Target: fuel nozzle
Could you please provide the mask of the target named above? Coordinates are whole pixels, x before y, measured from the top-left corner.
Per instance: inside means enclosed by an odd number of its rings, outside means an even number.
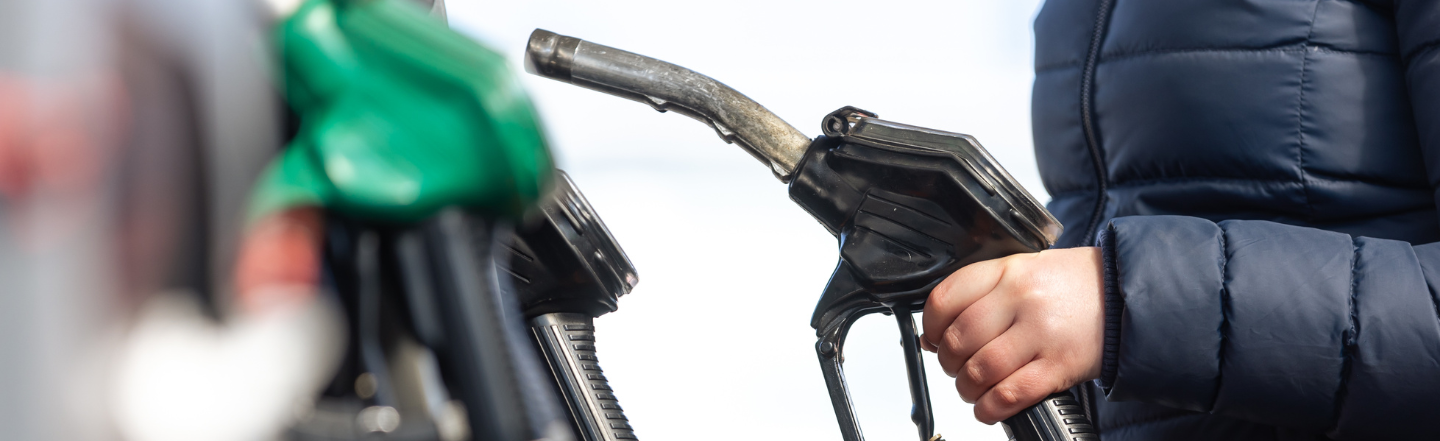
[[[511,239],[502,267],[510,277],[510,286],[515,292],[535,343],[569,412],[574,431],[585,441],[613,441],[637,439],[599,365],[593,318],[616,310],[618,298],[630,292],[638,281],[635,269],[595,211],[564,172],[557,172],[555,189],[541,204],[538,211],[519,225]]]
[[[750,99],[715,80],[673,64],[537,29],[527,49],[527,66],[536,74],[649,104],[660,111],[674,110],[710,124],[726,140],[740,145],[767,164],[789,187],[789,196],[839,240],[840,260],[813,313],[810,324],[817,330],[816,349],[844,441],[863,440],[841,368],[843,345],[851,325],[864,314],[883,313],[894,315],[901,330],[913,406],[912,415],[921,441],[937,441],[919,344],[911,313],[922,308],[931,290],[947,276],[965,265],[1018,253],[1035,252],[1051,247],[1063,228],[1037,200],[1023,189],[972,136],[886,121],[869,112],[846,106],[822,119],[823,136],[811,140]],[[1005,421],[1007,433],[1017,440],[1087,440],[1097,438],[1087,420],[1070,408],[1076,401],[1065,391]]]

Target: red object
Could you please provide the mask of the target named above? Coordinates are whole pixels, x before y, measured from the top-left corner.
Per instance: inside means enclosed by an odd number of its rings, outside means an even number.
[[[236,274],[238,293],[237,300],[242,310],[249,312],[260,312],[282,305],[306,301],[313,296],[320,277],[320,248],[322,239],[323,219],[320,209],[313,207],[299,207],[273,214],[259,220],[250,230],[243,241]]]

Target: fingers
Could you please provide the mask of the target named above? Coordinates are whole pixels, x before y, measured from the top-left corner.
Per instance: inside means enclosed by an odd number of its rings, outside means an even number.
[[[956,377],[962,365],[980,350],[1012,327],[1016,318],[1016,313],[1012,299],[1001,296],[986,296],[965,309],[934,343],[938,348],[938,358],[943,371],[952,378]]]
[[[990,341],[965,362],[957,372],[955,386],[964,401],[968,403],[977,403],[991,389],[1037,358],[1039,352],[1032,340],[1021,337],[1014,332],[1010,332]]]
[[[939,344],[938,340],[944,332],[966,308],[997,286],[1004,272],[1004,258],[974,263],[954,272],[933,289],[923,310],[922,321],[923,335],[928,336],[932,345]]]
[[[1054,364],[1041,358],[1025,365],[984,393],[975,404],[974,410],[976,419],[986,424],[993,424],[1014,415],[1039,402],[1049,395],[1066,388]]]
[[[240,255],[236,265],[237,300],[244,311],[260,311],[287,301],[306,300],[313,289],[272,289],[278,287],[316,287],[321,281],[321,244],[323,240],[324,222],[323,213],[316,207],[296,207],[260,218],[242,240]]]

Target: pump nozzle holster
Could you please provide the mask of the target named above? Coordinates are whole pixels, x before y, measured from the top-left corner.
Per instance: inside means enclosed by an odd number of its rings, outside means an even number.
[[[629,293],[638,282],[635,268],[585,197],[563,171],[558,171],[554,189],[539,205],[538,210],[518,225],[507,246],[508,256],[499,263],[510,280],[509,287],[518,299],[536,347],[544,360],[559,396],[564,400],[572,428],[582,441],[610,441],[635,440],[636,436],[600,366],[597,354],[594,318],[616,310],[619,297]]]

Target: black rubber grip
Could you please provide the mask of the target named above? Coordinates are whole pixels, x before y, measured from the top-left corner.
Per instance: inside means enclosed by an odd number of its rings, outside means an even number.
[[[1001,422],[1010,441],[1097,441],[1101,438],[1088,419],[1083,408],[1069,391],[1064,391],[1049,396],[1040,403]]]
[[[636,436],[600,366],[596,354],[593,319],[586,314],[564,313],[551,313],[537,316],[530,321],[531,329],[552,373],[570,412],[576,431],[584,441],[606,441],[637,440]]]

